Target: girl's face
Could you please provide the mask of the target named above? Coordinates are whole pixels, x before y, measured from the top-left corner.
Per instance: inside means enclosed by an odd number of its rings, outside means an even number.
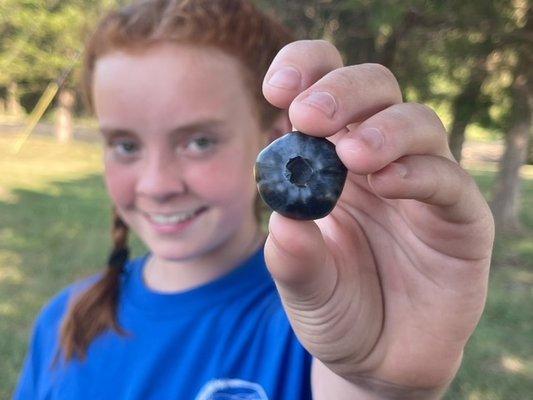
[[[166,43],[154,46],[141,52],[113,52],[99,59],[94,70],[93,96],[95,109],[106,144],[105,153],[105,176],[107,188],[119,214],[130,228],[144,241],[158,259],[193,262],[225,248],[227,254],[233,254],[253,237],[257,228],[253,205],[256,193],[253,171],[254,162],[263,142],[253,102],[245,87],[238,61],[219,51]]]

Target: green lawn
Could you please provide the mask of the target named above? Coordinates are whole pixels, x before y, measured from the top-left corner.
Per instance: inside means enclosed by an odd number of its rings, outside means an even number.
[[[54,293],[74,280],[102,269],[110,246],[109,239],[110,206],[101,176],[101,150],[97,144],[75,143],[62,146],[47,138],[31,138],[17,156],[10,152],[14,136],[0,135],[0,400],[9,398],[15,385],[26,351],[32,323],[40,308]],[[533,178],[529,178],[524,185],[523,221],[527,228],[522,236],[499,238],[496,244],[489,297],[486,311],[478,328],[466,350],[462,368],[446,399],[491,400],[529,399],[533,391]],[[483,189],[487,191],[493,179],[493,172],[471,170]],[[135,238],[132,245],[134,256],[144,252],[143,246]]]

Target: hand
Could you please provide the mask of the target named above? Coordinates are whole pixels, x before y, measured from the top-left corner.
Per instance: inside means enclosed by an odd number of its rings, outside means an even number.
[[[263,92],[268,101],[278,107],[288,109],[291,122],[296,129],[311,135],[327,137],[336,144],[338,155],[349,170],[346,185],[337,205],[331,214],[317,221],[296,221],[272,213],[265,251],[267,264],[275,281],[294,331],[309,352],[335,374],[353,383],[371,386],[379,381],[383,386],[428,390],[446,386],[458,371],[464,346],[478,322],[485,302],[494,231],[493,220],[488,206],[472,178],[456,163],[448,147],[445,129],[436,114],[424,105],[404,102],[397,81],[389,70],[377,64],[366,64],[343,67],[340,55],[334,46],[324,41],[299,41],[288,45],[278,53],[265,77]],[[275,73],[288,67],[285,75],[273,77]]]

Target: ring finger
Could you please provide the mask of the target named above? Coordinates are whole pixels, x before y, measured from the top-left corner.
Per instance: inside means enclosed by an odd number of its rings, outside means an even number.
[[[341,135],[337,141],[337,152],[342,161],[351,172],[363,175],[371,174],[383,168],[400,157],[408,155],[426,155],[441,156],[453,160],[452,156],[447,143],[447,136],[444,126],[434,111],[429,107],[415,103],[402,103],[393,105],[374,115],[353,129]]]

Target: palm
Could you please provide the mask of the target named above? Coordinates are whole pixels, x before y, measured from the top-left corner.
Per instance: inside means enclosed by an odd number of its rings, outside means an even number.
[[[417,382],[405,380],[423,364],[429,376],[418,373],[415,378],[424,383],[441,377],[432,375],[433,369],[428,367],[428,351],[440,362],[452,346],[462,347],[474,328],[483,306],[485,290],[471,284],[485,285],[485,279],[473,279],[472,274],[482,274],[487,260],[473,255],[486,253],[486,242],[478,242],[470,233],[476,230],[475,224],[453,223],[442,218],[432,206],[411,200],[393,200],[381,198],[374,193],[366,178],[350,173],[342,197],[331,215],[317,222],[325,242],[336,276],[336,283],[331,291],[323,294],[327,300],[319,308],[309,309],[286,300],[285,305],[296,333],[311,353],[334,369],[339,360],[344,364],[349,358],[362,371],[371,368],[377,370],[381,379],[414,386]],[[415,357],[409,345],[415,337],[422,359]],[[462,244],[459,248],[455,242]]]

